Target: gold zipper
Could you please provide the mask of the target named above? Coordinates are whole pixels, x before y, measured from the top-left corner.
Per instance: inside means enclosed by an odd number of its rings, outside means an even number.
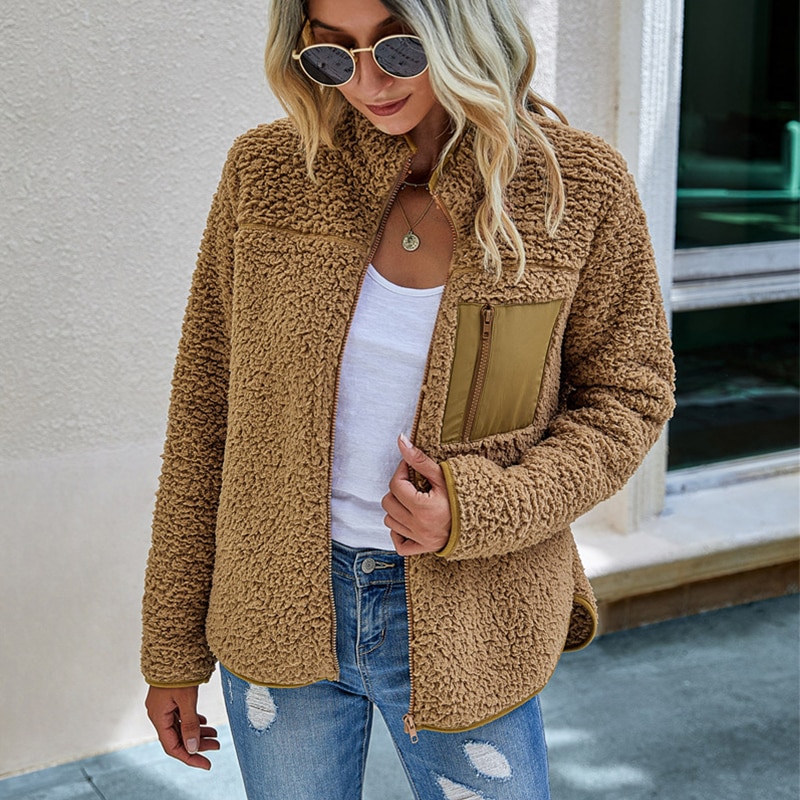
[[[486,304],[481,310],[481,339],[468,398],[467,407],[462,433],[462,439],[465,443],[470,440],[486,376],[491,348],[494,317],[494,310],[491,305]]]
[[[453,246],[451,258],[451,262],[448,268],[448,281],[456,251],[457,233],[452,218],[448,210],[441,201],[438,194],[431,194],[437,207],[445,217],[450,227]],[[415,444],[416,432],[421,410],[422,397],[421,396],[417,405],[410,435],[411,442]],[[424,478],[416,473],[413,469],[409,468],[409,477],[418,490],[422,491],[424,487]],[[423,387],[427,387],[430,359],[430,346],[429,346],[423,379]],[[431,343],[435,337],[439,322],[438,313],[431,339]]]
[[[398,177],[387,199],[381,220],[366,260],[366,263],[364,268],[365,272],[374,257],[379,245],[386,226],[391,209],[402,187],[404,180],[411,173],[412,155],[407,158],[405,166]]]
[[[414,720],[415,690],[414,680],[412,638],[411,634],[413,621],[412,610],[409,587],[409,582],[408,557],[404,557],[404,587],[406,603],[407,615],[408,656],[409,684],[409,708],[408,713],[403,716],[404,730],[410,737],[412,745],[419,741]]]
[[[406,556],[404,579],[408,625],[409,665],[409,682],[410,692],[408,713],[403,716],[404,730],[410,737],[412,744],[418,743],[418,735],[414,719],[415,688],[413,678],[413,652],[411,644],[412,612],[408,582],[408,559]],[[363,269],[356,299],[360,293],[367,270],[378,248],[387,223],[390,212],[405,179],[410,174],[414,148],[408,158],[387,199],[381,219]],[[336,410],[338,405],[341,356],[337,368],[330,436],[331,440],[329,461],[328,504],[328,532],[331,527],[332,476]],[[445,215],[451,228],[453,240],[453,255],[456,248],[456,230],[449,213],[440,201],[438,195],[433,194],[434,200]],[[329,535],[329,590],[333,607],[332,541]],[[336,651],[337,624],[334,610],[332,635],[334,658],[338,677],[339,665]],[[421,397],[417,407],[411,433],[411,441],[414,442],[421,409]],[[346,341],[352,321],[357,298],[351,309],[345,336]],[[430,355],[430,347],[422,385],[427,383]],[[416,483],[415,476],[411,475],[412,480]]]
[[[336,619],[333,579],[333,552],[331,532],[332,524],[331,504],[332,500],[332,481],[335,435],[336,412],[338,407],[342,358],[344,350],[343,346],[337,365],[332,413],[330,427],[330,436],[327,508],[328,553],[329,561],[328,583],[329,595],[333,612],[332,637],[331,643],[337,679],[340,673],[340,666],[337,653],[337,643],[338,627]],[[348,337],[358,299],[369,265],[373,258],[385,229],[390,211],[404,180],[410,172],[413,155],[409,156],[391,191],[384,208],[380,222],[361,274],[354,302],[351,306],[344,338],[345,346]]]
[[[409,677],[409,712],[403,716],[404,731],[410,738],[412,744],[416,744],[418,740],[418,734],[414,718],[415,688],[413,673],[413,659],[412,634],[413,616],[409,585],[408,557],[405,557],[404,581],[406,600],[408,631]],[[423,388],[417,405],[410,435],[411,442],[416,444],[416,436],[423,398],[427,388],[430,360],[430,352],[439,322],[439,316],[437,311],[437,318],[432,335],[429,347],[423,379]],[[455,255],[457,240],[456,230],[449,212],[441,202],[437,194],[432,194],[437,206],[445,216],[451,228],[453,247],[450,264],[448,270],[448,277],[452,267],[452,260]],[[409,467],[409,477],[416,487],[421,490],[424,479]]]
[[[411,743],[415,745],[418,741],[418,735],[414,720],[413,714],[409,713],[403,716],[404,730],[405,733],[410,736]]]

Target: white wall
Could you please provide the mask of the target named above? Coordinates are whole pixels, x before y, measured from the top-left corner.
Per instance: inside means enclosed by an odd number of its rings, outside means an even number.
[[[187,4],[142,0],[114,4],[97,0],[30,0],[4,9],[0,69],[0,548],[0,775],[113,748],[151,735],[142,707],[144,688],[138,669],[139,609],[153,495],[157,481],[171,371],[188,283],[209,203],[229,144],[238,133],[279,113],[261,78],[266,5],[260,0],[216,0]]]
[[[538,62],[534,86],[541,96],[556,103],[573,126],[592,131],[616,145],[618,93],[618,62],[620,15],[619,0],[582,0],[579,4],[565,0],[530,0],[528,15],[537,46]]]
[[[0,776],[111,749],[152,736],[142,708],[144,686],[138,672],[139,606],[172,365],[189,279],[210,199],[228,146],[237,133],[280,114],[265,87],[261,67],[266,3],[257,0],[208,0],[200,5],[141,0],[114,4],[93,0],[30,0],[5,9],[0,70],[0,454]],[[576,15],[573,2],[529,0],[530,18],[540,49],[539,92],[557,102],[575,125],[617,140],[619,0],[587,0]],[[219,701],[211,690],[204,706],[211,719],[222,717]]]

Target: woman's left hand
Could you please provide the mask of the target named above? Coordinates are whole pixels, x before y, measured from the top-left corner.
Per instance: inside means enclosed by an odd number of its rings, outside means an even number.
[[[382,499],[382,507],[386,511],[385,524],[390,530],[392,539],[398,554],[405,556],[438,551],[444,548],[449,538],[451,522],[450,503],[443,471],[440,466],[402,435],[397,439],[402,459],[389,484],[389,493]],[[426,492],[419,491],[409,477],[409,467],[427,479],[430,484],[430,490]]]

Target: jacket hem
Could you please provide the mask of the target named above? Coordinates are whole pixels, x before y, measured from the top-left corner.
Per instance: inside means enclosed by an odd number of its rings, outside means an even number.
[[[464,733],[478,728],[495,721],[512,712],[539,695],[543,689],[539,689],[534,693],[515,704],[497,713],[465,726],[457,727],[439,727],[431,725],[419,724],[415,726],[419,732],[424,730],[441,733]]]
[[[293,689],[302,688],[326,681],[336,681],[337,677],[321,677],[305,682],[284,684],[280,683],[257,681],[239,673],[220,662],[227,672],[244,681],[251,685],[264,687],[274,689]]]

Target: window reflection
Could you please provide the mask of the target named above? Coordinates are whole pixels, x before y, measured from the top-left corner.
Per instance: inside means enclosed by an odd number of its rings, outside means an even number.
[[[669,467],[673,469],[796,448],[800,445],[800,388],[798,384],[798,342],[800,338],[800,310],[796,301],[782,302],[676,313],[672,319],[677,377],[677,407],[670,429]]]
[[[676,247],[716,246],[800,238],[800,112],[798,108],[798,5],[796,0],[686,0],[685,10],[676,239]]]

